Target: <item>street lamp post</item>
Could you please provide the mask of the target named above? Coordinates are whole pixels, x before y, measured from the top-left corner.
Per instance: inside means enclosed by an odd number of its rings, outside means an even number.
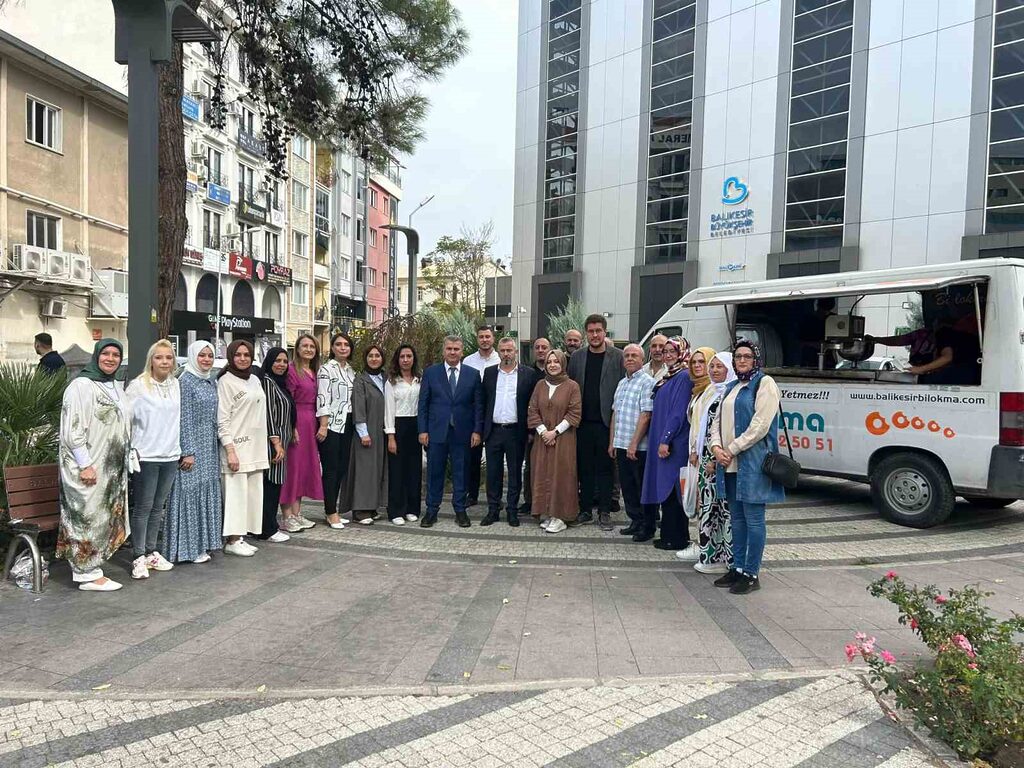
[[[409,214],[408,221],[408,226],[411,230],[412,226],[412,219],[414,214],[419,210],[425,206],[434,199],[435,195],[432,194],[426,198]]]
[[[112,0],[115,14],[115,61],[127,66],[129,91],[128,124],[129,314],[128,318],[129,376],[141,372],[146,351],[157,338],[158,305],[157,272],[158,254],[159,64],[171,60],[172,44],[191,42],[215,42],[219,37],[184,0]]]
[[[406,235],[409,278],[408,312],[411,316],[416,313],[416,286],[417,260],[419,248],[419,236],[417,231],[411,227],[394,224],[385,224],[381,228],[403,233]]]

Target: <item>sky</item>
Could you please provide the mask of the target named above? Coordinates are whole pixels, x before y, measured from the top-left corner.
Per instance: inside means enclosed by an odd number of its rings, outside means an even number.
[[[403,160],[403,199],[400,209],[401,224],[408,224],[407,216],[424,199],[434,194],[434,199],[414,215],[413,223],[421,238],[420,254],[429,253],[437,239],[445,234],[458,235],[461,226],[477,227],[492,219],[495,225],[494,257],[511,262],[512,241],[518,4],[512,0],[453,0],[469,33],[469,51],[439,82],[429,84],[423,90],[432,103],[424,128],[427,135],[413,156]]]

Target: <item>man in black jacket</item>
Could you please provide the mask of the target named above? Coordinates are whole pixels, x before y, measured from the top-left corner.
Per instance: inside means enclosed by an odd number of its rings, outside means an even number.
[[[507,513],[509,526],[519,527],[518,509],[521,487],[522,468],[527,444],[527,409],[537,380],[535,371],[517,363],[517,341],[510,337],[505,337],[498,344],[500,364],[485,370],[483,381],[484,420],[483,435],[486,454],[486,479],[488,512],[479,525],[488,526],[498,521],[505,467],[508,471]]]
[[[34,340],[34,346],[35,352],[41,357],[38,366],[39,370],[49,374],[56,373],[65,367],[65,362],[61,355],[52,349],[53,345],[53,341],[52,336],[48,333],[43,332],[35,335]]]

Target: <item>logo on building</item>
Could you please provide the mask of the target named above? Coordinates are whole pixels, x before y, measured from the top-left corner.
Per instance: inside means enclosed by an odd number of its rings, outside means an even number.
[[[727,205],[737,205],[745,201],[749,195],[749,188],[738,176],[732,176],[724,180],[721,202]]]

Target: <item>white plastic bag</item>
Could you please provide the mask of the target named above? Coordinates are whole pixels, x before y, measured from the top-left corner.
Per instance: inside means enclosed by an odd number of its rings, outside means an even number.
[[[697,512],[698,482],[699,468],[688,463],[680,468],[679,480],[680,488],[680,496],[683,509],[688,518],[694,518]]]
[[[33,587],[33,563],[30,551],[25,550],[16,558],[11,570],[11,574],[14,578],[15,583],[19,588],[31,590]],[[41,585],[45,586],[48,580],[48,565],[46,559],[41,557]]]

